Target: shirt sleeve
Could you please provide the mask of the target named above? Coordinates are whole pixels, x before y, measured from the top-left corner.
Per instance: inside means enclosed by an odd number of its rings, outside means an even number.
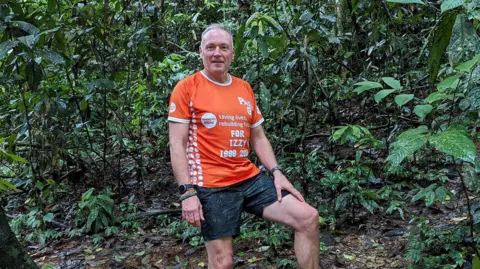
[[[191,116],[191,112],[189,108],[190,104],[190,95],[184,82],[185,81],[180,81],[176,86],[172,92],[170,100],[168,117],[168,121],[176,122],[181,123],[190,123]]]
[[[249,90],[250,90],[253,102],[252,103],[253,106],[252,111],[252,117],[251,128],[255,128],[259,126],[263,123],[264,119],[260,110],[257,104],[255,96],[252,89],[251,90],[251,86],[247,83]]]

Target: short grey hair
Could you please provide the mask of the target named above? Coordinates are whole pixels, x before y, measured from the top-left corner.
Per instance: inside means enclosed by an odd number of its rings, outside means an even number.
[[[204,31],[202,32],[201,37],[201,43],[200,45],[202,48],[203,44],[204,36],[209,32],[216,29],[220,29],[226,32],[230,35],[232,44],[232,48],[233,46],[233,37],[231,32],[225,26],[221,24],[215,23],[216,24],[212,24],[206,27]]]

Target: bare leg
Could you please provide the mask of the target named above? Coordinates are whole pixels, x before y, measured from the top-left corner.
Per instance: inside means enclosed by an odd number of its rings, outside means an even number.
[[[219,239],[213,240],[206,242],[206,246],[208,255],[208,269],[229,269],[233,268],[233,242],[232,237],[224,237]]]
[[[279,202],[278,201],[273,204],[266,207],[263,212],[263,217],[268,220],[288,225],[295,229],[295,238],[294,247],[298,262],[302,269],[319,269],[319,242],[318,219],[318,211],[306,203],[298,201],[293,195],[288,195]]]

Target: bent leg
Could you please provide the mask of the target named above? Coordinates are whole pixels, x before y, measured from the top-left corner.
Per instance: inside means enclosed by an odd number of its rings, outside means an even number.
[[[315,269],[319,268],[319,242],[318,219],[318,214],[317,210],[306,203],[298,201],[293,195],[288,195],[283,198],[281,202],[276,201],[276,202],[264,208],[263,213],[263,217],[268,220],[288,225],[295,229],[295,239],[294,246],[299,265],[303,269]]]
[[[212,240],[206,242],[206,246],[208,255],[208,269],[229,269],[233,268],[233,242],[232,237],[223,237],[223,238]]]

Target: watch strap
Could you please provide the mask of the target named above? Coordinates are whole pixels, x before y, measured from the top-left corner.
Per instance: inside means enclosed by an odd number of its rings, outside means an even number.
[[[270,170],[270,171],[272,175],[275,171],[279,171],[283,172],[280,166],[278,165],[274,167]]]

